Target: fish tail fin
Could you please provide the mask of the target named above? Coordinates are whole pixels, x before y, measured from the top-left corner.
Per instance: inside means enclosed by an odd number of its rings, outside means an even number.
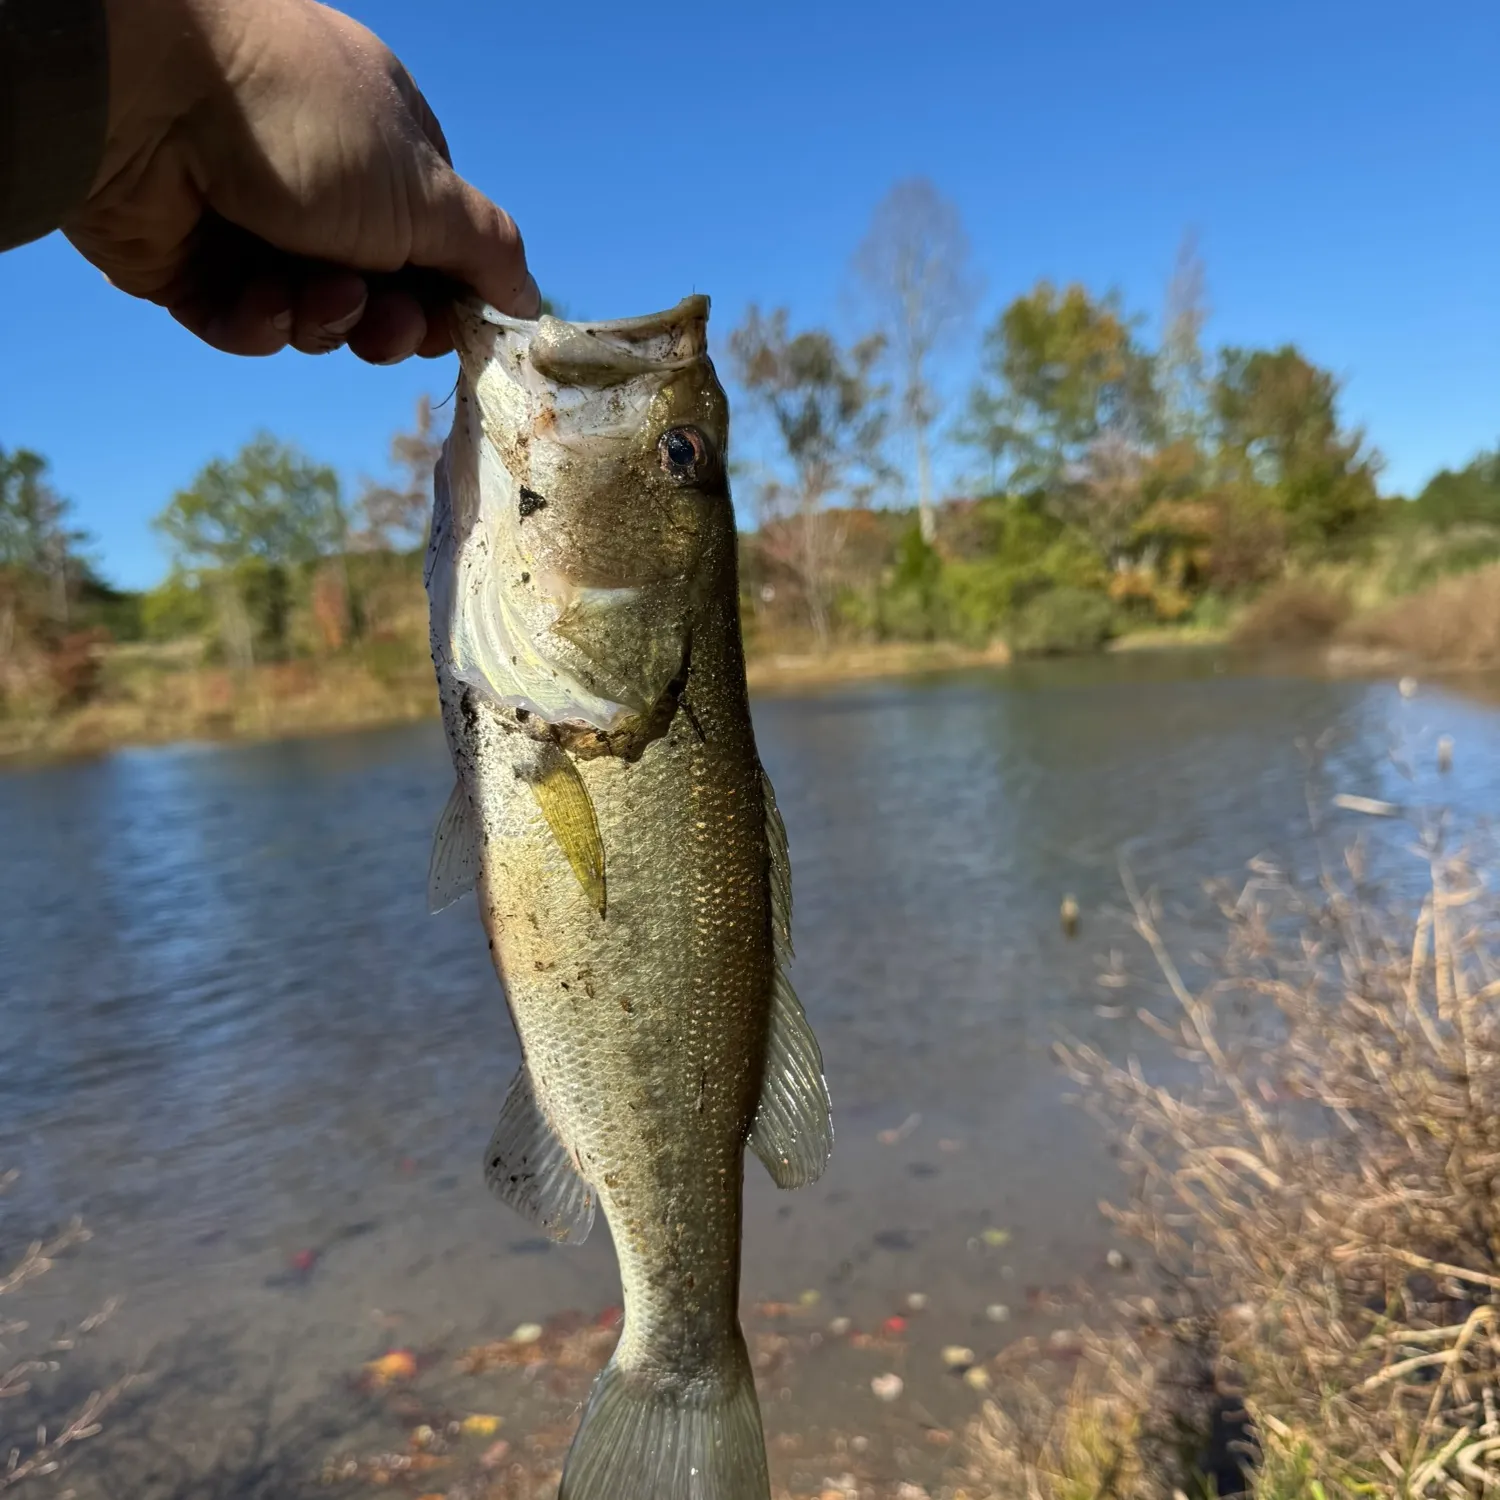
[[[769,1500],[769,1484],[761,1419],[750,1362],[742,1337],[737,1330],[724,1368],[709,1377],[668,1384],[659,1375],[623,1367],[611,1359],[598,1377],[564,1467],[558,1500]]]

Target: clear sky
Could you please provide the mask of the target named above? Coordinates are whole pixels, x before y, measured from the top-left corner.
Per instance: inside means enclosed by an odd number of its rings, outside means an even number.
[[[751,300],[789,306],[796,321],[847,323],[848,261],[876,201],[898,176],[926,173],[962,208],[988,290],[981,318],[949,374],[960,388],[983,321],[1042,275],[1120,291],[1155,324],[1182,231],[1196,227],[1208,275],[1211,343],[1296,343],[1347,380],[1344,408],[1387,456],[1386,489],[1406,492],[1500,436],[1500,7],[1495,0],[1311,0],[1226,4],[1205,0],[1000,0],[745,0],[640,6],[591,0],[525,7],[498,0],[350,0],[344,7],[380,33],[406,61],[443,121],[459,167],[518,218],[539,281],[573,316],[610,318],[657,310],[696,290],[712,294],[720,338]],[[0,445],[36,447],[54,460],[56,482],[97,537],[106,574],[131,587],[156,582],[167,566],[148,521],[203,463],[266,427],[338,466],[350,482],[383,472],[386,444],[421,392],[448,393],[453,362],[371,370],[347,356],[236,361],[202,347],[161,313],[116,294],[58,238],[0,257]]]

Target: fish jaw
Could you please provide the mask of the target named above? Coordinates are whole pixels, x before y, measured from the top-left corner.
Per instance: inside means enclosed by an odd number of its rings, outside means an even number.
[[[429,601],[433,658],[440,679],[471,688],[499,709],[534,715],[544,723],[613,731],[632,712],[629,706],[592,692],[550,650],[552,626],[565,614],[574,592],[566,579],[543,572],[541,563],[528,554],[520,528],[509,519],[520,514],[521,483],[501,459],[482,429],[477,403],[466,376],[461,379],[455,421],[436,471],[434,520],[425,577]]]
[[[616,554],[607,545],[608,519],[586,527],[588,475],[618,463],[618,454],[669,413],[673,381],[716,388],[706,353],[707,298],[695,297],[652,317],[589,325],[512,319],[480,304],[466,304],[457,315],[461,370],[455,421],[435,475],[435,513],[424,579],[429,594],[433,653],[439,675],[470,686],[499,708],[534,715],[545,724],[612,733],[649,710],[683,665],[688,613],[695,598],[691,533],[662,516],[657,535],[690,537],[676,551],[650,561]],[[578,623],[601,605],[622,622],[637,599],[654,641],[635,634],[646,676],[580,654]],[[574,528],[556,527],[558,496],[573,497]],[[537,518],[552,503],[552,517]]]

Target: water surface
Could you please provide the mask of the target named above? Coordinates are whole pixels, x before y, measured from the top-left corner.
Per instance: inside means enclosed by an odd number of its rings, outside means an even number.
[[[156,749],[0,777],[0,1156],[23,1172],[0,1217],[0,1250],[81,1212],[96,1238],[38,1286],[28,1308],[37,1327],[118,1294],[125,1305],[85,1356],[91,1376],[131,1362],[193,1373],[161,1385],[164,1400],[211,1402],[216,1425],[251,1429],[268,1390],[290,1408],[323,1410],[346,1373],[393,1342],[456,1347],[570,1307],[595,1312],[618,1295],[607,1234],[576,1250],[552,1248],[484,1192],[478,1160],[519,1055],[471,898],[435,918],[423,909],[428,840],[452,780],[439,729],[428,725],[251,747]],[[1125,940],[1117,912],[1119,852],[1172,897],[1178,932],[1210,941],[1199,885],[1263,852],[1308,859],[1307,747],[1324,742],[1329,786],[1399,801],[1436,796],[1477,817],[1500,805],[1500,712],[1434,691],[1403,700],[1393,684],[1234,674],[1207,658],[1077,664],[882,684],[756,702],[757,734],[789,828],[796,894],[794,978],[827,1057],[838,1134],[834,1163],[815,1189],[778,1195],[753,1161],[748,1168],[747,1299],[820,1294],[819,1313],[872,1326],[921,1291],[929,1305],[911,1329],[911,1387],[943,1420],[956,1420],[972,1394],[933,1373],[943,1342],[991,1346],[1028,1325],[1026,1292],[1098,1274],[1109,1236],[1095,1205],[1116,1183],[1095,1128],[1063,1098],[1049,1049],[1061,1029],[1097,1037],[1101,955]],[[138,1480],[132,1494],[271,1494],[239,1480],[193,1490],[193,1459],[172,1479]],[[804,1418],[870,1397],[846,1372],[807,1394]],[[1066,891],[1084,908],[1082,936],[1069,944],[1056,915]],[[1456,768],[1438,784],[1432,746],[1442,732],[1457,740]],[[1013,1323],[996,1327],[981,1310],[1014,1303]],[[985,1245],[985,1227],[1009,1231],[1005,1247]]]

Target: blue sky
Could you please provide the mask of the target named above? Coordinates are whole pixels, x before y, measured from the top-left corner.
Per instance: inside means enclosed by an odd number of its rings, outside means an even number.
[[[796,321],[847,323],[848,263],[875,203],[898,176],[926,173],[962,208],[988,290],[972,339],[953,353],[948,383],[962,389],[983,321],[1041,276],[1119,289],[1154,325],[1183,230],[1196,227],[1208,273],[1211,343],[1296,343],[1347,380],[1344,410],[1387,455],[1386,488],[1403,492],[1500,437],[1500,9],[1490,0],[1424,5],[1273,0],[1249,7],[1176,0],[1009,4],[967,0],[623,5],[592,0],[535,8],[484,0],[352,0],[344,7],[378,31],[406,61],[443,121],[459,167],[518,218],[539,280],[576,317],[632,316],[708,291],[721,338],[751,300],[789,306]],[[56,237],[0,258],[0,445],[36,447],[54,460],[56,482],[97,537],[106,573],[130,587],[154,583],[167,567],[148,521],[204,462],[266,427],[338,466],[354,488],[361,473],[383,474],[386,443],[422,391],[447,394],[452,362],[370,370],[347,356],[236,361],[203,348],[157,310],[123,298]]]

